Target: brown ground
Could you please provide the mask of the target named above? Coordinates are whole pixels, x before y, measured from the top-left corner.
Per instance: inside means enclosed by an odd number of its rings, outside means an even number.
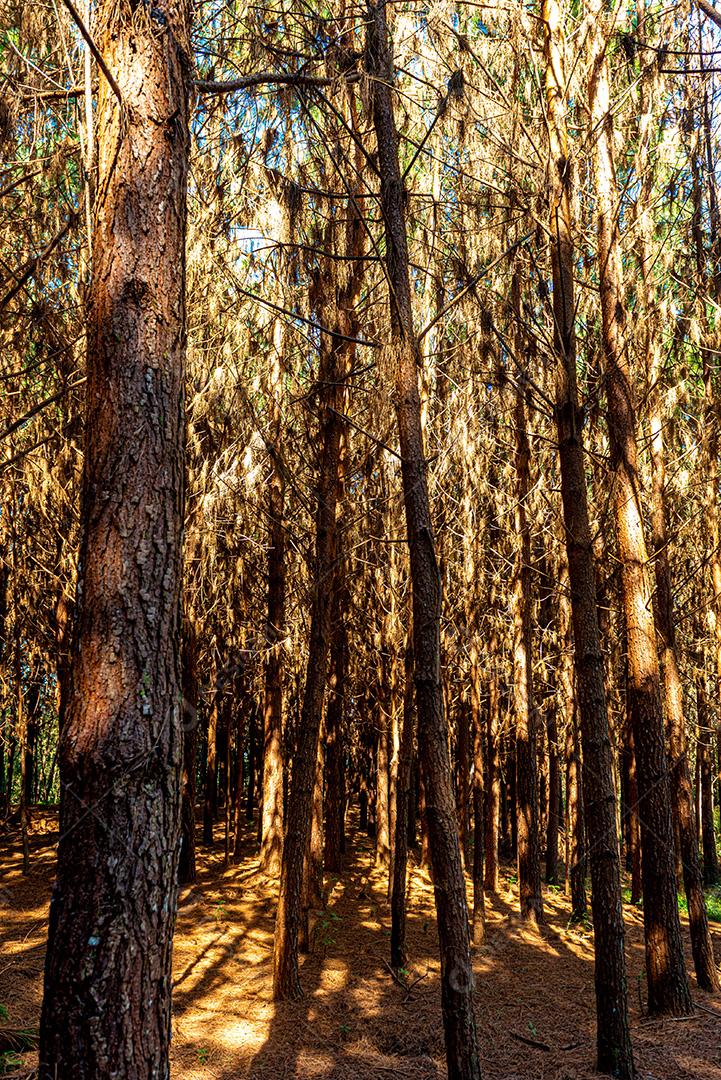
[[[251,856],[224,872],[221,853],[201,853],[198,885],[182,891],[175,941],[175,983],[172,1076],[186,1080],[224,1080],[298,1077],[321,1080],[383,1080],[394,1077],[428,1080],[445,1076],[432,889],[424,873],[415,867],[411,874],[408,933],[412,958],[407,983],[420,979],[409,994],[393,980],[383,960],[388,956],[390,917],[383,876],[373,869],[370,842],[361,837],[347,859],[347,871],[329,883],[328,908],[314,928],[314,952],[303,959],[302,980],[307,996],[299,1003],[274,1005],[269,998],[271,944],[277,884],[260,876]],[[505,876],[500,895],[488,902],[488,940],[476,956],[477,1012],[484,1078],[496,1080],[587,1080],[594,1077],[594,1006],[592,944],[589,929],[568,927],[569,904],[557,890],[546,890],[547,927],[540,933],[524,927],[516,916],[516,891]],[[41,829],[34,835],[31,872],[23,878],[16,837],[2,837],[0,868],[0,999],[11,1015],[2,1024],[37,1026],[40,1005],[47,911],[53,868],[55,834]],[[702,1007],[690,1019],[651,1021],[644,1016],[643,939],[640,913],[626,908],[630,995],[636,1060],[641,1080],[721,1080],[721,1001],[695,990],[694,998]],[[713,924],[717,956],[721,956],[721,926]],[[32,1055],[27,1054],[23,1074],[33,1065]],[[526,1045],[519,1036],[543,1045]]]

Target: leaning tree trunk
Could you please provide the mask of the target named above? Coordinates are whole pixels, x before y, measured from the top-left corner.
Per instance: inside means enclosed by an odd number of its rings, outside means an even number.
[[[399,143],[393,104],[393,69],[386,18],[386,0],[370,1],[368,14],[367,41],[368,70],[371,81],[373,120],[376,134],[382,210],[386,245],[386,268],[390,286],[391,340],[385,356],[395,375],[394,393],[400,444],[405,512],[411,567],[414,666],[419,746],[426,796],[426,813],[431,850],[441,961],[441,996],[449,1080],[476,1080],[480,1075],[473,1005],[473,982],[467,902],[459,843],[446,719],[444,714],[440,657],[441,584],[434,543],[421,421],[421,407],[418,383],[419,353],[413,323],[403,184],[399,161]]]
[[[609,438],[614,480],[614,508],[621,575],[623,608],[628,650],[629,689],[638,777],[642,859],[642,875],[649,1012],[657,1014],[687,1015],[692,1005],[684,959],[677,900],[672,814],[660,690],[660,676],[637,463],[636,421],[628,354],[623,339],[625,304],[617,214],[617,189],[613,153],[613,127],[606,55],[607,41],[601,30],[603,19],[600,6],[591,33],[589,92],[597,221],[603,351],[605,363]]]
[[[605,688],[603,655],[600,638],[594,558],[588,508],[586,477],[577,387],[575,322],[572,177],[568,156],[566,118],[566,80],[563,61],[561,15],[558,0],[544,0],[545,88],[548,111],[553,193],[551,221],[554,329],[554,347],[556,354],[556,423],[561,474],[561,490],[571,601],[578,711],[583,745],[583,801],[588,832],[592,883],[597,1031],[597,1066],[600,1071],[629,1080],[635,1075],[628,1012],[620,872],[620,855],[616,823],[613,766]]]
[[[40,1038],[41,1078],[168,1077],[171,1024],[171,963],[179,841],[181,741],[180,602],[183,508],[183,394],[185,346],[185,225],[189,146],[190,4],[157,0],[153,9],[104,2],[97,10],[93,35],[122,97],[122,105],[101,75],[97,109],[98,169],[93,235],[93,267],[89,308],[81,565],[71,694],[61,738],[60,764],[63,795],[57,873],[51,908]]]

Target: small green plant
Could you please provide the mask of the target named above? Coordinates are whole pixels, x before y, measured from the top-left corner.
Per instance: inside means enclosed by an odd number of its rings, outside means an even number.
[[[227,917],[227,912],[225,903],[222,901],[218,901],[214,907],[214,916],[217,922],[219,922]]]
[[[334,935],[335,926],[342,921],[341,917],[333,911],[327,909],[316,912],[318,920],[314,933],[319,944],[326,948],[336,943],[336,939]]]
[[[0,1076],[23,1065],[22,1057],[15,1051],[10,1050],[0,1053]]]
[[[209,1057],[209,1049],[206,1047],[196,1047],[196,1057],[199,1064],[204,1066],[208,1063]]]

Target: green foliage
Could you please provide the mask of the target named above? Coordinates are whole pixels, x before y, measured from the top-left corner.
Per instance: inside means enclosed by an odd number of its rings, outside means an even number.
[[[338,914],[331,910],[327,909],[315,912],[319,921],[317,922],[314,933],[317,942],[325,948],[330,946],[336,944],[335,931],[342,919]]]
[[[721,923],[721,885],[716,885],[706,890],[705,896],[706,908],[709,920],[713,922]],[[678,903],[679,911],[687,915],[688,913],[688,905],[686,897],[681,890],[678,894]],[[631,901],[631,892],[630,888],[626,887],[622,890],[623,902],[630,905]],[[641,898],[634,906],[641,910],[643,909],[643,902]]]

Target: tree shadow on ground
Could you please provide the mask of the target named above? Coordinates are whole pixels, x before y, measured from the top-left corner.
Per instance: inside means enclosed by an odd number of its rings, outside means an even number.
[[[440,1005],[439,967],[432,886],[423,870],[412,868],[408,905],[409,984],[419,979],[409,995],[388,972],[390,914],[384,874],[374,868],[371,842],[357,831],[342,874],[328,881],[328,907],[316,918],[312,953],[302,958],[303,1000],[276,1004],[270,998],[273,926],[278,885],[258,874],[252,826],[248,828],[247,847],[238,864],[224,869],[221,852],[199,848],[197,884],[181,891],[175,943],[172,1075],[181,1080],[259,1080],[270,1076],[322,1080],[386,1080],[390,1076],[419,1080],[437,1080],[446,1075]],[[474,956],[479,1043],[485,1080],[587,1080],[594,1077],[595,1023],[592,934],[589,925],[569,926],[569,905],[561,890],[545,889],[547,924],[538,931],[522,922],[517,912],[517,895],[510,868],[504,868],[499,893],[487,898],[487,939]],[[0,858],[4,904],[0,914],[0,1001],[10,1007],[13,1022],[38,1025],[48,905],[54,870],[54,835],[32,836],[31,874],[22,876],[19,836],[7,834]],[[702,1006],[691,1019],[651,1021],[644,1014],[645,992],[642,914],[626,905],[627,947],[634,1047],[640,1080],[717,1080],[721,1076],[720,1001],[694,990],[694,997]],[[717,956],[721,954],[720,927],[713,925]]]

